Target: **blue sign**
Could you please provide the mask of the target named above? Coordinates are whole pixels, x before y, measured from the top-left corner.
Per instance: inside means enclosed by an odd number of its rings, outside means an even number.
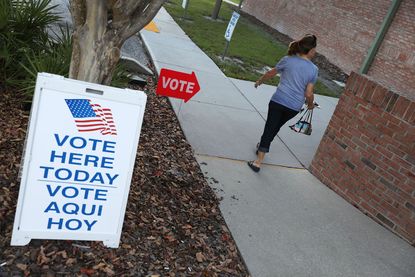
[[[225,39],[229,42],[231,41],[232,35],[237,23],[240,16],[241,15],[234,11],[230,20],[227,28],[225,34]]]

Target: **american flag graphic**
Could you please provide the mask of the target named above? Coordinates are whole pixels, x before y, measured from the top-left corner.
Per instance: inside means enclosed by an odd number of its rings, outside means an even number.
[[[102,135],[117,135],[114,121],[111,109],[102,107],[98,104],[93,103],[88,99],[65,99],[67,105],[72,114],[76,125],[79,132],[87,132],[100,131]]]

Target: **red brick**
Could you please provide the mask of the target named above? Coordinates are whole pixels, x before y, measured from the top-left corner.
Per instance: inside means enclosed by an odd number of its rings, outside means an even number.
[[[402,53],[398,56],[398,60],[401,62],[406,62],[408,59],[408,55],[406,53]]]
[[[384,100],[380,106],[380,108],[381,108],[386,111],[388,105],[390,101],[395,94],[392,92],[388,90],[384,98]]]
[[[379,163],[379,167],[382,164],[389,167],[391,169],[397,172],[399,172],[400,169],[402,165],[396,160],[386,158],[382,158],[381,160],[376,161],[378,166]],[[394,157],[396,157],[395,155]],[[382,168],[384,168],[383,166]]]
[[[360,206],[362,210],[367,212],[373,216],[376,214],[376,210],[369,204],[364,201],[363,200],[360,204]]]
[[[395,203],[401,204],[399,205],[402,207],[403,207],[403,203],[405,203],[405,198],[401,197],[403,196],[398,195],[399,190],[396,191],[398,192],[395,192],[391,190],[388,189],[385,193],[387,195],[393,199],[394,199]],[[404,210],[403,208],[400,210]]]
[[[391,159],[393,157],[393,153],[388,150],[383,146],[379,145],[377,145],[376,148],[376,150],[380,153],[385,157],[389,159]]]
[[[381,116],[386,120],[397,125],[400,124],[401,121],[399,119],[387,112],[383,112]]]
[[[404,131],[405,129],[408,133],[409,132],[415,133],[415,126],[413,125],[411,125],[407,122],[403,120],[400,120],[400,123],[397,125]]]
[[[367,115],[368,111],[366,107],[362,105],[358,105],[358,106],[354,111],[354,117],[356,117],[360,119],[365,120],[365,116]],[[347,123],[350,119],[351,118],[347,117],[343,119],[344,123]]]
[[[379,115],[366,111],[364,114],[364,120],[366,124],[369,124],[374,127],[377,125],[382,123],[382,119]],[[388,122],[383,122],[386,123]]]
[[[403,118],[407,111],[411,103],[408,99],[402,96],[400,96],[397,100],[392,111],[392,114],[400,118]]]
[[[364,78],[360,75],[354,72],[352,72],[353,76],[352,75],[348,78],[350,79],[350,78],[354,79],[353,84],[353,86],[351,92],[355,95],[359,90],[361,83]]]
[[[358,146],[363,149],[366,149],[367,148],[367,144],[363,142],[357,137],[353,137],[352,140],[353,144],[354,143]]]
[[[366,136],[370,138],[374,143],[381,138],[382,132],[377,128],[372,125],[369,125],[365,127],[367,128],[362,129],[362,130]]]
[[[402,210],[398,213],[400,214],[395,214],[392,216],[390,216],[396,224],[397,225],[403,227],[407,226],[408,222],[411,222],[411,213],[407,212],[406,211],[401,209]]]
[[[405,198],[406,197],[410,197],[408,196],[414,193],[414,187],[410,185],[403,183],[405,182],[400,181],[396,181],[396,183],[400,190],[398,193],[401,196]]]
[[[411,103],[406,113],[403,118],[405,121],[409,122],[409,120],[413,117],[415,117],[415,102],[411,102]]]
[[[389,112],[393,111],[396,103],[399,98],[399,95],[394,93],[391,98],[389,102],[386,107],[386,111]]]
[[[410,163],[400,158],[401,157],[394,156],[390,162],[393,164],[393,168],[397,170],[401,167],[408,169],[409,169],[413,166]]]
[[[394,178],[400,182],[402,182],[402,183],[406,181],[406,177],[402,174],[399,173],[399,172],[392,169],[389,169],[388,171]]]
[[[349,103],[350,98],[354,96],[347,94],[348,92],[347,90],[345,94],[340,95],[339,100],[337,106],[348,106],[345,104]]]
[[[407,152],[403,151],[394,145],[389,144],[388,146],[387,144],[387,149],[389,150],[396,155],[400,157],[403,157],[407,154],[405,153]]]
[[[357,72],[351,71],[350,74],[347,79],[345,83],[346,84],[345,89],[353,90],[354,84],[355,86],[356,81],[359,77],[359,74],[355,73]]]
[[[406,209],[401,212],[405,212],[405,211],[409,214],[415,214],[415,199],[414,201],[410,201],[408,198],[408,201],[404,202],[405,203],[404,205]]]
[[[408,144],[404,144],[400,142],[402,141],[396,141],[396,145],[400,151],[401,150],[402,152],[409,153],[414,153],[414,148],[415,144],[412,145]]]
[[[387,169],[383,169],[380,167],[384,165],[380,164],[379,163],[379,167],[376,169],[376,173],[377,172],[379,176],[381,176],[387,180],[388,181],[393,182],[394,180],[394,176],[387,171]]]
[[[388,212],[388,215],[392,215],[397,216],[399,214],[400,210],[394,207],[389,203],[385,202],[384,202],[380,205]],[[387,200],[383,200],[385,201]],[[395,222],[396,224],[396,221]]]
[[[378,204],[380,205],[382,201],[382,198],[369,191],[362,191],[364,192],[360,192],[359,195],[366,203],[370,203],[372,205]]]
[[[368,102],[363,99],[364,98],[358,97],[356,97],[353,99],[356,104],[360,107],[362,108],[367,109]]]
[[[353,92],[354,87],[355,83],[358,78],[358,77],[357,73],[353,72],[352,71],[346,83],[345,91],[348,91]]]
[[[381,107],[382,104],[385,99],[386,96],[388,91],[387,89],[381,86],[377,86],[376,90],[375,90],[371,100],[371,103],[378,107]]]
[[[356,94],[356,96],[361,97],[366,86],[369,81],[369,80],[365,78],[361,78],[359,81],[358,91],[357,89]]]
[[[363,99],[369,102],[370,102],[373,94],[378,85],[374,81],[370,80],[369,79],[364,90],[362,91],[361,96]]]
[[[396,133],[404,133],[407,131],[400,127],[400,126],[402,122],[401,120],[398,125],[394,123],[389,121],[386,125],[390,128]]]
[[[361,134],[360,139],[362,142],[369,146],[373,145],[375,144],[374,137],[371,138],[365,134]]]
[[[361,201],[361,199],[353,193],[349,192],[345,193],[347,194],[344,194],[345,198],[346,196],[352,204],[359,204]]]
[[[376,215],[376,218],[381,224],[390,228],[393,228],[395,225],[389,218],[385,216],[386,212],[381,212]]]
[[[395,133],[393,137],[400,145],[398,146],[403,146],[406,150],[405,151],[406,153],[408,149],[409,151],[409,146],[415,144],[415,142],[412,137],[411,134],[405,134],[405,135],[401,133]],[[404,148],[400,147],[399,148],[403,150],[403,149]]]
[[[358,146],[354,143],[348,138],[347,137],[343,137],[343,139],[342,139],[345,145],[347,145],[347,147],[351,148],[356,150]]]
[[[399,191],[396,192],[398,195],[405,199],[410,199],[412,196],[412,199],[415,199],[415,194],[414,187],[413,185],[409,185],[404,183],[405,184],[400,183],[399,186]]]
[[[373,148],[368,148],[367,152],[370,154],[370,157],[373,161],[374,162],[377,160],[381,160],[383,157],[381,153],[377,151]]]
[[[396,215],[395,215],[391,213],[387,212],[388,218],[389,219],[395,224],[394,228],[392,229],[395,230],[400,227],[403,227],[399,220],[397,219]]]
[[[407,161],[412,165],[415,166],[415,153],[411,154],[409,154],[409,153],[405,155],[404,158]]]
[[[415,223],[412,221],[408,221],[406,225],[405,224],[405,229],[404,229],[408,234],[412,234],[412,237],[414,233],[415,235]]]
[[[395,230],[395,232],[406,240],[410,243],[415,243],[415,240],[413,239],[414,235],[412,233],[412,235],[410,234],[401,227],[397,226]]]

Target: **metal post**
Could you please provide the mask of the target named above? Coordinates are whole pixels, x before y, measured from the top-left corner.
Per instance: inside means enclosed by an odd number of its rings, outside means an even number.
[[[231,42],[227,41],[226,44],[224,52],[222,57],[223,61],[227,53],[230,43]]]
[[[183,19],[187,19],[187,12],[190,0],[187,0],[184,11]]]
[[[177,118],[179,118],[182,107],[182,105],[184,101],[180,101],[179,110],[178,108]]]
[[[383,41],[385,35],[390,25],[391,24],[396,13],[402,0],[393,0],[393,1],[389,9],[387,14],[384,19],[380,29],[376,36],[376,37],[372,45],[369,50],[364,62],[363,63],[359,71],[362,74],[366,74],[368,71],[376,55],[379,48]]]

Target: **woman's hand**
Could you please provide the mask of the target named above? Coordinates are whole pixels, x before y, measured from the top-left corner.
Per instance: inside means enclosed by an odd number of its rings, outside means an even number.
[[[261,80],[257,80],[255,83],[254,87],[256,88],[262,84]]]
[[[315,105],[312,101],[312,103],[307,105],[307,107],[310,111],[311,110],[315,108]]]

